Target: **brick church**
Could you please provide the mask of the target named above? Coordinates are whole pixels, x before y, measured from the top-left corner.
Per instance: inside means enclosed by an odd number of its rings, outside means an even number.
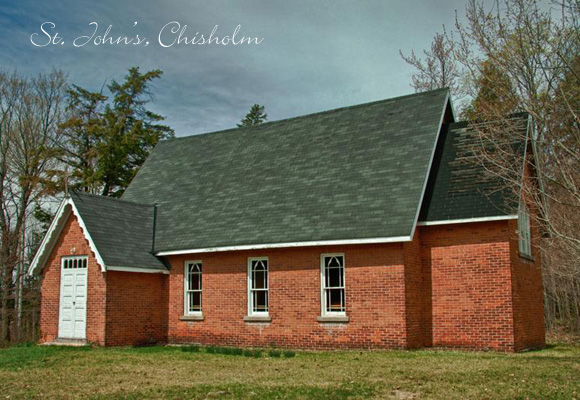
[[[533,205],[507,191],[493,188],[476,163],[469,163],[469,146],[476,138],[469,122],[456,122],[448,91],[443,89],[312,114],[254,126],[160,141],[121,199],[72,192],[63,200],[30,268],[30,274],[42,275],[41,333],[43,342],[84,342],[107,346],[179,343],[244,347],[280,347],[312,349],[441,347],[517,351],[545,345],[540,255],[533,243],[539,232],[532,219]],[[525,159],[521,180],[535,172],[531,139],[518,145]],[[526,115],[513,116],[525,133],[530,125]]]

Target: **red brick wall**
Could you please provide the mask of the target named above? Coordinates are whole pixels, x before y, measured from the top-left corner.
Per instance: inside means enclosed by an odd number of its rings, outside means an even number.
[[[169,342],[180,343],[190,342],[228,346],[249,346],[262,347],[272,345],[283,347],[310,348],[406,348],[405,286],[402,245],[397,244],[315,247],[210,253],[169,257],[172,266],[169,284]],[[321,323],[316,320],[320,313],[320,253],[345,252],[346,307],[350,322],[338,324]],[[243,318],[247,313],[247,258],[267,256],[269,260],[269,296],[271,323],[256,323],[244,322]],[[185,260],[203,260],[203,307],[204,321],[182,321],[178,318],[184,314],[183,297],[183,280],[184,264]]]
[[[431,293],[432,339],[432,346],[484,349],[514,350],[510,253],[508,226],[506,221],[421,227],[422,254],[426,279],[430,278],[430,287],[425,293]]]
[[[106,285],[105,277],[96,261],[94,254],[90,249],[89,245],[75,216],[71,215],[62,230],[60,236],[51,253],[42,273],[43,278],[42,289],[40,321],[41,341],[46,342],[53,341],[58,334],[61,264],[61,257],[73,255],[78,256],[88,255],[87,300],[87,312],[86,329],[87,341],[95,344],[104,345],[105,341],[105,319]],[[77,250],[73,253],[71,251],[73,247]]]
[[[430,322],[426,320],[426,297],[423,272],[422,268],[420,234],[417,229],[412,242],[403,243],[404,254],[406,299],[406,323],[407,347],[412,348],[417,348],[425,346],[430,341],[425,337],[430,333],[425,326]]]
[[[534,201],[525,200],[528,192],[524,191],[524,199],[528,206],[531,217],[530,218],[532,247],[532,258],[521,257],[519,253],[518,234],[518,225],[517,220],[510,221],[509,225],[510,237],[510,253],[512,272],[512,290],[514,309],[514,326],[515,350],[545,347],[545,334],[541,264],[541,253],[538,248],[540,238],[540,231],[536,219],[532,216],[536,215],[537,211]],[[525,184],[534,184],[529,178],[531,173],[535,175],[534,170],[530,168],[530,164],[526,163],[524,168]]]
[[[539,255],[534,263],[518,256],[516,221],[418,227],[413,243],[314,247],[211,253],[170,257],[171,275],[113,272],[102,273],[74,215],[66,223],[43,272],[41,319],[42,341],[52,341],[57,337],[59,302],[61,257],[71,255],[74,246],[76,255],[88,255],[87,341],[103,345],[131,345],[157,342],[196,343],[234,346],[316,348],[410,348],[427,346],[506,350],[510,351],[543,346],[545,342],[543,321],[542,294]],[[345,253],[346,301],[349,323],[324,323],[316,321],[320,311],[320,253]],[[244,322],[243,318],[247,313],[247,257],[269,257],[269,295],[271,323]],[[203,260],[203,321],[182,321],[184,260]]]
[[[165,342],[167,338],[168,276],[162,274],[107,271],[107,315],[106,346],[125,345],[142,345]]]
[[[510,255],[512,271],[512,287],[513,295],[515,351],[533,348],[540,348],[545,347],[545,332],[543,302],[542,276],[540,267],[541,263],[541,255],[533,241],[539,238],[539,230],[532,219],[532,230],[531,228],[533,261],[519,256],[517,219],[509,222],[510,238]]]

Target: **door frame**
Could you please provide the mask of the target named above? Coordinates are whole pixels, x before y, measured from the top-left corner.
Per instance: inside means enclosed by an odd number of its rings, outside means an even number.
[[[88,256],[78,256],[70,255],[70,256],[61,256],[60,277],[59,306],[57,336],[58,338],[78,340],[86,340],[88,293]],[[85,304],[84,311],[85,315],[84,318],[85,322],[82,337],[75,337],[75,331],[74,322],[76,309],[73,312],[73,326],[72,337],[66,337],[61,335],[61,319],[63,303],[63,297],[64,275],[65,271],[75,271],[73,275],[74,281],[75,282],[74,287],[75,294],[73,294],[73,302],[76,292],[76,271],[81,269],[85,271]],[[80,261],[85,263],[85,266],[81,268],[73,268],[65,269],[65,261]]]

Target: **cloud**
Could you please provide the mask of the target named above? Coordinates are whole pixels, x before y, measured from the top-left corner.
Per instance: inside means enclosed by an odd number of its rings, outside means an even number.
[[[410,69],[399,57],[398,50],[425,49],[442,24],[452,25],[455,8],[464,8],[461,1],[426,2],[320,0],[270,1],[155,1],[151,0],[135,1],[104,0],[100,2],[11,0],[0,5],[0,51],[3,68],[34,74],[56,67],[67,71],[71,82],[96,91],[112,79],[121,80],[129,67],[137,65],[143,70],[158,68],[164,71],[163,77],[154,84],[155,98],[151,108],[167,117],[167,121],[180,136],[234,127],[254,102],[264,104],[271,120],[283,118],[410,93]],[[187,33],[192,36],[197,32],[208,34],[216,24],[220,35],[230,34],[240,24],[244,35],[265,38],[258,46],[182,45],[164,49],[157,44],[158,31],[171,20],[187,25]],[[111,23],[113,36],[138,34],[148,36],[149,47],[131,46],[89,45],[79,48],[71,46],[72,38],[91,33],[91,21],[98,21],[101,34]],[[66,44],[61,46],[33,47],[29,38],[33,32],[40,32],[40,24],[45,21],[53,21]]]

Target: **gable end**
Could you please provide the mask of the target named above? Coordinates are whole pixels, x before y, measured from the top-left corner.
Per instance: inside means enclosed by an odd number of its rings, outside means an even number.
[[[85,238],[88,242],[91,250],[95,255],[96,260],[104,273],[106,270],[106,266],[81,216],[76,207],[72,198],[68,197],[62,201],[53,220],[34,257],[28,271],[29,275],[40,274],[46,263],[61,233],[62,229],[71,215],[75,215]]]

